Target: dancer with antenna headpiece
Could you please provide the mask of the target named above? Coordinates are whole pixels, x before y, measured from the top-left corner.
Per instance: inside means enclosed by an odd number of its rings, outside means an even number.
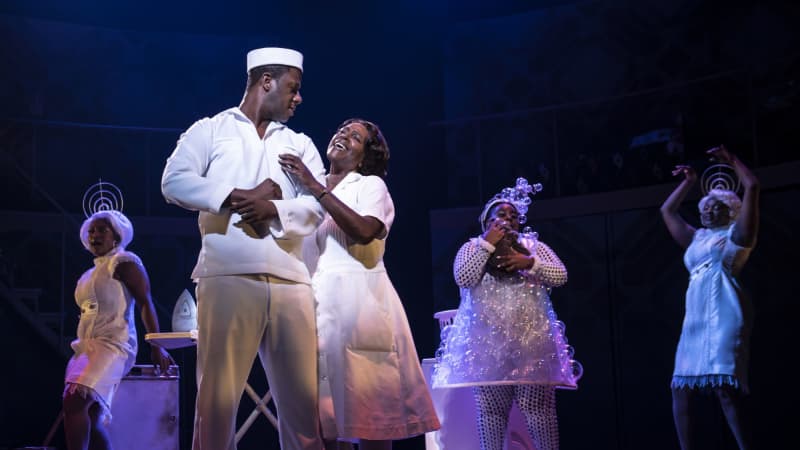
[[[88,270],[80,277],[75,290],[75,299],[81,311],[76,338],[71,345],[75,353],[67,364],[63,400],[64,423],[66,442],[68,450],[87,449],[109,449],[111,445],[105,426],[109,422],[112,400],[122,378],[135,365],[138,342],[133,310],[135,305],[140,309],[142,321],[148,333],[160,332],[159,325],[150,290],[148,275],[140,258],[125,248],[133,240],[133,227],[130,221],[122,212],[122,194],[115,185],[101,181],[88,189],[82,201],[86,218],[80,229],[79,236],[84,247],[95,256],[94,267]],[[151,362],[163,373],[167,373],[174,360],[163,348],[151,345]]]
[[[661,206],[661,215],[672,237],[685,250],[684,262],[691,275],[686,295],[686,310],[675,359],[675,367],[671,384],[674,421],[682,450],[697,448],[695,442],[697,415],[695,409],[699,395],[711,392],[718,398],[729,427],[741,449],[752,448],[751,424],[746,414],[745,399],[749,391],[747,373],[752,312],[750,301],[739,284],[738,277],[756,243],[759,224],[759,182],[750,169],[723,146],[710,149],[707,153],[718,163],[705,171],[701,185],[704,195],[698,204],[702,228],[693,228],[677,213],[680,205],[697,180],[697,175],[690,165],[677,165],[672,175],[683,175],[684,179]],[[740,182],[744,190],[741,200],[736,193]]]

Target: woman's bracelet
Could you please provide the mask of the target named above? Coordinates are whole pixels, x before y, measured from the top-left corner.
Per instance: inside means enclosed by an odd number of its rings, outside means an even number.
[[[323,189],[319,196],[316,196],[317,201],[320,201],[324,196],[328,194],[328,190],[327,189]]]

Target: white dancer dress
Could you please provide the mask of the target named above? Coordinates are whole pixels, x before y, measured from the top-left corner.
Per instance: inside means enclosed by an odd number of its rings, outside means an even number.
[[[318,304],[317,323],[319,334],[320,413],[324,438],[386,440],[401,439],[439,429],[439,424],[422,371],[403,306],[388,276],[383,263],[385,239],[376,239],[365,245],[354,243],[335,222],[330,215],[326,215],[315,236],[307,241],[306,256],[313,275],[312,282]],[[364,176],[352,171],[331,192],[359,214],[377,218],[385,225],[387,235],[394,219],[394,205],[383,180],[376,176]]]
[[[122,378],[135,363],[137,350],[137,336],[133,312],[134,301],[132,295],[124,285],[113,277],[115,270],[120,263],[131,262],[142,266],[141,260],[133,253],[115,248],[107,254],[94,259],[95,267],[88,270],[79,279],[75,291],[75,300],[81,310],[76,339],[70,345],[75,352],[66,367],[65,383],[72,383],[87,387],[89,391],[76,387],[84,395],[91,395],[103,406],[107,419],[110,419],[110,409],[114,394]]]
[[[714,229],[698,228],[684,255],[684,262],[691,275],[686,295],[686,310],[675,359],[672,388],[686,387],[693,388],[720,386],[726,384],[748,391],[747,370],[749,355],[749,340],[752,321],[752,312],[749,300],[741,288],[737,278],[749,256],[752,249],[739,246],[730,239],[735,225]]]
[[[537,261],[531,270],[497,278],[486,271],[486,265],[495,248],[478,236],[465,243],[458,252],[454,266],[455,279],[461,290],[461,302],[453,323],[442,330],[442,341],[437,357],[433,378],[433,388],[475,386],[531,384],[575,388],[582,373],[581,365],[572,359],[574,351],[567,343],[564,324],[557,319],[549,298],[549,288],[562,285],[567,281],[567,272],[562,262],[546,244],[530,238],[522,238],[518,241],[537,257]]]

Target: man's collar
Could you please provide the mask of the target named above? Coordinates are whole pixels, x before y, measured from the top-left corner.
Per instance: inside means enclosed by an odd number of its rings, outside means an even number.
[[[226,111],[237,117],[237,119],[247,121],[255,126],[250,118],[246,116],[244,112],[238,107],[233,107]],[[275,121],[270,121],[267,127],[265,135],[277,129],[285,128],[286,124]]]

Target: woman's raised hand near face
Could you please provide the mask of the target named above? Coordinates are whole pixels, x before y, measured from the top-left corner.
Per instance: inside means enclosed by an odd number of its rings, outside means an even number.
[[[307,188],[309,188],[318,182],[308,168],[298,156],[289,153],[279,155],[279,163],[284,171],[302,185]]]
[[[505,237],[506,233],[510,232],[510,227],[506,221],[502,219],[497,219],[491,221],[485,232],[483,233],[482,238],[486,241],[493,245],[495,245],[501,240]]]

